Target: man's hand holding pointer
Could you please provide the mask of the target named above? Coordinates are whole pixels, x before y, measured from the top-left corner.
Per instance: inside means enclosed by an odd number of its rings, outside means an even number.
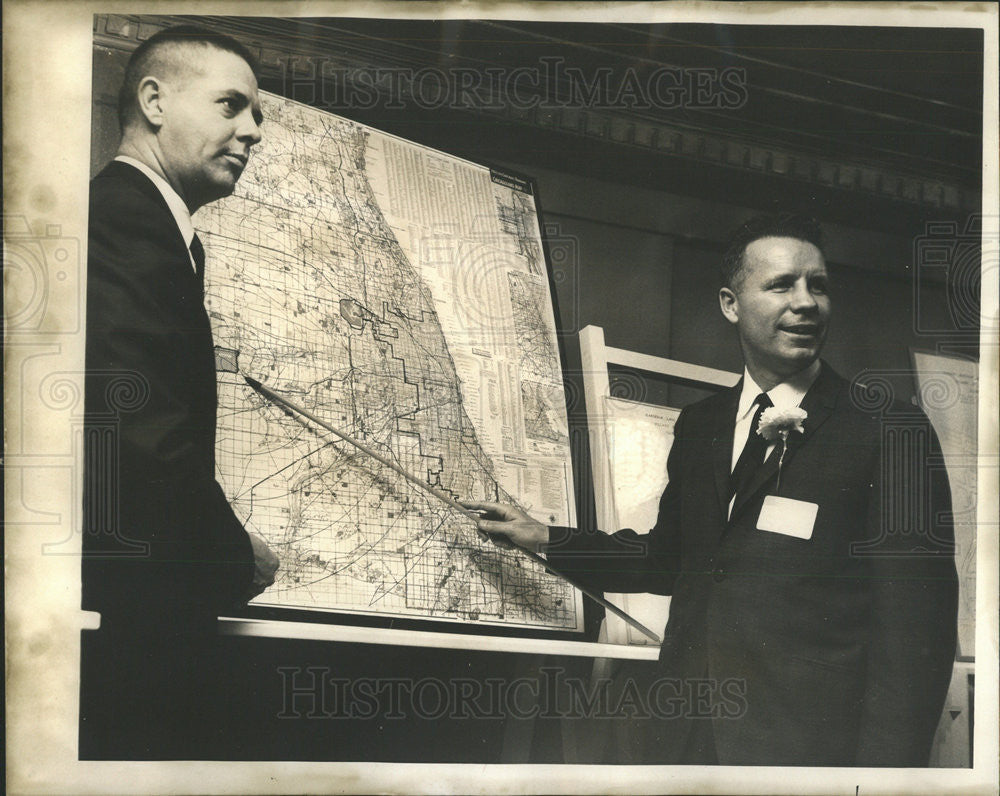
[[[481,517],[477,522],[478,530],[487,535],[500,546],[508,546],[507,541],[533,552],[541,552],[541,547],[549,542],[549,528],[532,518],[516,507],[505,504],[482,502],[462,501],[461,505],[470,510],[481,512]]]

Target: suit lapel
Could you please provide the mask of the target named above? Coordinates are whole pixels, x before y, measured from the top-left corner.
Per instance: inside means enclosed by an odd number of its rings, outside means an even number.
[[[178,265],[177,272],[172,275],[186,297],[202,300],[202,285],[193,268],[190,267],[190,254],[176,220],[159,188],[140,170],[125,162],[113,160],[105,166],[101,173],[115,179],[124,180],[143,193],[156,208],[163,219],[150,218],[148,227],[150,235],[162,235],[164,241],[176,251]]]
[[[824,363],[816,380],[802,400],[801,407],[808,414],[803,424],[804,432],[800,434],[796,432],[790,433],[781,469],[787,469],[795,454],[830,416],[835,408],[839,381],[839,377]],[[730,522],[735,519],[739,512],[760,489],[776,477],[781,459],[782,446],[780,442],[757,471],[748,488],[733,508]]]
[[[735,418],[743,383],[742,378],[730,391],[722,408],[715,418],[712,441],[712,452],[714,479],[720,508],[724,517],[728,515],[730,495],[729,495]]]

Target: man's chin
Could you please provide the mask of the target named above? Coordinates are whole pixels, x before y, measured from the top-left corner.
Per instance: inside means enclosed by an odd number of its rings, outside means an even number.
[[[794,358],[790,363],[793,373],[798,373],[810,367],[819,357],[819,351],[815,350],[807,353],[805,351],[801,356]]]
[[[808,347],[798,347],[788,350],[782,358],[780,371],[786,375],[792,375],[801,371],[809,367],[819,358],[820,350],[820,346],[817,345]]]
[[[213,182],[206,187],[205,198],[201,206],[229,196],[234,192],[237,183],[237,179],[229,176],[211,181]]]
[[[233,192],[239,179],[242,174],[242,170],[237,171],[232,169],[226,171],[218,177],[214,184],[220,193],[220,196],[228,196]]]
[[[819,354],[822,349],[825,339],[825,335],[806,335],[789,337],[784,346],[785,354],[792,358],[798,359],[802,358],[815,359]]]

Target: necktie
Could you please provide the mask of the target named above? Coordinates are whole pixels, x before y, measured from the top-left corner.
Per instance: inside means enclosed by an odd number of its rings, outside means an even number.
[[[196,268],[196,274],[200,283],[203,288],[204,282],[205,250],[197,234],[195,234],[190,245],[190,249]]]
[[[769,444],[757,431],[760,417],[763,411],[773,405],[766,393],[760,393],[755,400],[757,408],[752,421],[747,441],[735,466],[730,478],[730,495],[740,495],[748,486],[754,475],[764,461],[764,455]]]

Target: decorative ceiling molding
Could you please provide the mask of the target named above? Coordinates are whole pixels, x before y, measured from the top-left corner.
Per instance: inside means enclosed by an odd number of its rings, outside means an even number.
[[[479,103],[450,111],[598,141],[606,145],[643,150],[650,155],[849,192],[914,207],[933,208],[959,214],[978,211],[981,197],[956,182],[879,166],[840,155],[835,158],[778,145],[763,144],[740,136],[671,124],[625,110],[576,107],[503,91],[503,86],[490,86]],[[213,16],[212,27],[235,36],[248,45],[261,62],[261,79],[282,85],[284,95],[299,98],[312,91],[312,103],[331,111],[349,114],[349,108],[338,108],[332,97],[344,96],[344,92],[360,92],[387,108],[425,107],[414,94],[412,81],[393,80],[380,84],[371,78],[381,71],[428,69],[428,65],[393,50],[392,43],[354,37],[343,41],[278,35],[263,42],[251,23]],[[95,44],[128,51],[160,29],[191,20],[178,17],[95,16]]]

